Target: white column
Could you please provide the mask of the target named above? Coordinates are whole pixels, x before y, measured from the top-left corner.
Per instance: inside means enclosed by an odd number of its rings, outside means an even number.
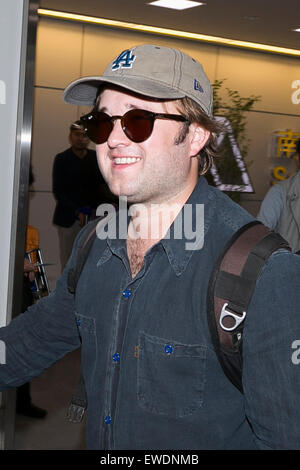
[[[0,327],[8,324],[13,316],[19,313],[21,305],[26,222],[27,214],[28,182],[31,140],[31,131],[33,96],[35,48],[37,15],[37,1],[25,0],[0,0],[0,143],[1,147],[0,166],[0,270]],[[0,394],[0,449],[12,448],[14,424],[14,394],[9,392]],[[5,349],[1,343],[0,354],[0,364],[5,361]]]

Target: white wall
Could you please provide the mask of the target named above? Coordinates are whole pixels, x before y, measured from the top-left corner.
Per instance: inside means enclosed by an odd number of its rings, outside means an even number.
[[[1,222],[0,239],[0,257],[1,261],[0,280],[0,326],[5,325],[7,320],[7,300],[10,265],[10,251],[13,202],[14,175],[15,159],[17,137],[16,133],[17,129],[18,103],[22,30],[23,1],[14,0],[0,6],[0,82],[1,86],[0,107],[0,132],[1,148],[0,171],[0,186],[1,190],[0,205]],[[14,25],[13,29],[10,25]]]
[[[176,47],[186,52],[202,63],[210,80],[226,78],[226,86],[239,91],[242,96],[261,95],[263,99],[254,107],[258,112],[250,112],[247,117],[248,123],[247,128],[248,136],[251,140],[247,161],[253,161],[249,169],[250,175],[256,194],[243,196],[242,205],[255,215],[262,199],[269,186],[270,163],[268,157],[268,147],[271,133],[276,130],[289,128],[300,131],[299,118],[290,115],[300,114],[300,105],[293,105],[291,98],[292,90],[291,85],[292,81],[300,78],[300,60],[295,58],[208,45],[187,40],[171,39],[154,35],[116,30],[99,26],[87,25],[59,20],[41,18],[38,25],[35,89],[35,106],[33,132],[32,162],[36,180],[31,200],[29,222],[38,228],[45,261],[52,262],[56,265],[48,268],[49,279],[52,287],[59,273],[58,243],[56,231],[51,222],[54,208],[54,200],[51,190],[51,177],[53,161],[56,154],[68,146],[68,128],[71,122],[87,110],[66,104],[62,101],[62,91],[69,82],[81,76],[101,74],[109,61],[121,51],[134,45],[145,43],[151,43]]]

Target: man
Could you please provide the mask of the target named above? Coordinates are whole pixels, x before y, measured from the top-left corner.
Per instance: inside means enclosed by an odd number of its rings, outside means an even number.
[[[296,152],[295,159],[297,163],[297,170],[296,174],[281,182],[271,187],[267,193],[263,201],[257,218],[271,229],[276,231],[284,237],[289,243],[294,252],[300,252],[300,138],[296,143]]]
[[[53,223],[57,226],[59,238],[59,243],[61,267],[63,269],[71,253],[74,240],[82,227],[93,210],[95,210],[99,204],[105,202],[105,194],[107,188],[99,170],[97,164],[96,153],[94,150],[88,149],[89,139],[85,133],[80,121],[76,121],[70,125],[69,141],[71,146],[66,150],[55,157],[53,168],[53,192],[57,202],[53,218]]]
[[[299,401],[300,371],[292,345],[300,338],[299,289],[300,258],[285,250],[275,253],[263,268],[248,310],[243,343],[243,395],[224,376],[213,348],[206,317],[206,300],[208,280],[215,261],[230,237],[242,226],[254,219],[218,190],[209,186],[203,176],[198,179],[198,163],[201,174],[206,171],[212,158],[216,125],[212,117],[212,96],[210,84],[200,64],[180,51],[159,46],[143,45],[125,51],[112,61],[102,77],[81,78],[68,86],[64,95],[66,101],[75,104],[95,104],[92,113],[82,119],[89,135],[97,143],[97,156],[100,169],[112,192],[122,196],[122,209],[116,214],[110,214],[107,223],[107,237],[99,230],[77,285],[75,300],[67,288],[68,271],[76,265],[78,246],[88,227],[81,232],[75,243],[72,255],[53,293],[30,310],[29,320],[19,318],[0,331],[0,339],[6,343],[7,363],[0,370],[1,390],[34,376],[82,343],[82,365],[88,400],[87,442],[90,449],[288,449],[300,447],[300,414]],[[123,206],[124,199],[129,205],[130,218]],[[124,234],[124,219],[128,226]]]

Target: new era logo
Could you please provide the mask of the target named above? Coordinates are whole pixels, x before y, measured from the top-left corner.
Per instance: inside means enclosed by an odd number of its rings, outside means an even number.
[[[194,79],[194,89],[201,92],[202,94],[204,91],[200,83],[197,79]]]

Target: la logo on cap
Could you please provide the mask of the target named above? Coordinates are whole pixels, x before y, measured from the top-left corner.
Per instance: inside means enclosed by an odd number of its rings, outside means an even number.
[[[112,70],[117,70],[120,68],[131,68],[134,61],[136,57],[132,52],[131,50],[126,50],[122,52],[113,63],[112,68]]]

